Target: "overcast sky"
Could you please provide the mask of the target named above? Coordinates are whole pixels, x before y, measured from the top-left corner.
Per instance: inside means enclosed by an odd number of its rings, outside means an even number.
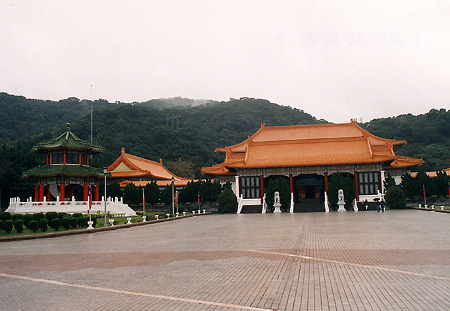
[[[348,122],[352,117],[365,122],[378,117],[386,117],[407,113],[420,114],[435,108],[450,108],[450,1],[343,0],[249,1],[215,0],[195,1],[186,0],[138,1],[82,1],[0,0],[0,91],[32,98],[59,100],[73,96],[84,100],[92,98],[129,102],[178,96],[196,99],[225,100],[243,97],[263,98],[275,103],[298,108],[319,118],[334,122]]]

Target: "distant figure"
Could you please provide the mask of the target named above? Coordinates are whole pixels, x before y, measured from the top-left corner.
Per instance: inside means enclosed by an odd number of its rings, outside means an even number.
[[[363,203],[363,204],[365,208],[365,210],[368,210],[368,203],[367,198]]]
[[[382,199],[380,203],[381,206],[381,210],[384,214],[385,210],[385,203],[383,199]]]
[[[380,212],[381,208],[381,202],[377,202],[377,212]]]

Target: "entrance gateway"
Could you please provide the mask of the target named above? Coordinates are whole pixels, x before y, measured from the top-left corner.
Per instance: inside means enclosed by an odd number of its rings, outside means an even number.
[[[366,201],[371,202],[384,196],[384,179],[388,174],[399,182],[401,176],[414,167],[423,163],[423,159],[416,159],[396,155],[395,150],[407,141],[380,138],[361,128],[353,119],[350,123],[283,126],[268,127],[263,123],[258,131],[246,140],[236,145],[216,149],[215,151],[225,156],[224,163],[202,168],[203,173],[215,176],[216,180],[222,183],[230,182],[238,200],[238,214],[248,210],[264,212],[264,195],[271,179],[283,178],[289,186],[290,199],[289,212],[325,211],[328,206],[328,189],[333,174],[342,174],[348,183],[351,179],[356,198],[354,204]]]

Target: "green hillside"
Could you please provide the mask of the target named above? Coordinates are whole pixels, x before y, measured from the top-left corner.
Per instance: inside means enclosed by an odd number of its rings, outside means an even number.
[[[185,177],[200,177],[200,168],[220,162],[224,159],[213,151],[217,148],[232,145],[240,142],[256,132],[264,122],[268,126],[322,123],[327,121],[317,119],[301,110],[278,105],[265,100],[248,98],[232,99],[226,102],[195,101],[187,99],[177,98],[153,100],[141,103],[109,103],[104,100],[95,100],[94,105],[94,142],[104,147],[104,152],[94,157],[93,164],[98,167],[107,166],[119,156],[121,148],[124,147],[128,153],[156,161],[162,159],[164,164],[176,174]],[[0,156],[2,160],[0,171],[0,185],[2,206],[12,196],[29,196],[33,193],[31,181],[20,178],[22,172],[43,162],[40,156],[31,152],[31,147],[40,141],[59,135],[64,131],[67,121],[72,123],[71,129],[79,138],[90,140],[90,101],[70,98],[58,102],[29,99],[0,92]],[[402,155],[422,158],[427,162],[420,168],[427,170],[439,170],[450,167],[450,110],[440,109],[416,116],[409,114],[391,118],[376,119],[361,125],[375,135],[386,138],[405,139],[409,143],[396,151]]]

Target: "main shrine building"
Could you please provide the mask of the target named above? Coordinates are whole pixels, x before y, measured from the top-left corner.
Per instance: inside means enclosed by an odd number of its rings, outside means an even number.
[[[353,180],[356,197],[356,202],[373,201],[381,198],[384,193],[384,180],[388,173],[391,177],[401,176],[412,167],[422,164],[422,160],[396,155],[395,150],[407,141],[380,138],[368,132],[357,125],[354,119],[350,123],[283,126],[268,127],[262,124],[260,129],[246,140],[236,145],[216,149],[215,151],[225,155],[225,162],[201,169],[203,173],[215,176],[220,183],[230,182],[238,200],[238,213],[244,211],[246,207],[260,207],[259,211],[264,211],[264,190],[271,179],[283,177],[288,180],[291,195],[290,212],[303,211],[305,204],[319,204],[326,210],[329,179],[331,175],[337,173],[350,175]]]

